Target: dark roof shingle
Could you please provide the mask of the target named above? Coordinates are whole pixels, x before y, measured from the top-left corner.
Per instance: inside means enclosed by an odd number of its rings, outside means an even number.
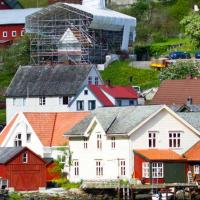
[[[0,164],[4,164],[5,163],[11,159],[20,152],[22,151],[24,147],[0,147]]]
[[[78,91],[87,77],[89,73],[93,66],[91,65],[76,66],[74,65],[61,65],[51,66],[45,65],[47,66],[27,66],[19,67],[11,83],[6,92],[5,96],[10,97],[23,97],[30,96],[28,97],[41,96],[58,96],[75,95]]]

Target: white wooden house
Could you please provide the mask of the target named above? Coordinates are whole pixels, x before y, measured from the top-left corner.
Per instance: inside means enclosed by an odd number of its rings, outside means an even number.
[[[172,156],[176,162],[180,162],[180,156],[199,140],[199,129],[192,123],[191,116],[185,117],[183,118],[164,105],[151,105],[147,106],[138,106],[120,107],[100,108],[95,110],[69,131],[65,133],[66,137],[69,137],[69,144],[70,148],[73,153],[72,157],[73,161],[70,172],[70,181],[91,180],[107,180],[128,179],[137,178],[135,166],[138,164],[134,162],[135,151],[144,150],[155,149],[162,152],[162,155]],[[163,163],[162,159],[156,161],[156,163]],[[141,167],[139,170],[141,174],[144,169]],[[168,157],[166,159],[170,160],[172,158]],[[176,157],[178,161],[175,160]]]
[[[19,67],[11,83],[6,92],[6,117],[7,123],[11,120],[14,115],[20,112],[64,112],[69,111],[69,104],[80,89],[84,86],[90,84],[103,84],[101,77],[95,66],[89,65],[78,66],[76,65],[60,65],[52,66],[46,65],[48,66],[27,66]]]

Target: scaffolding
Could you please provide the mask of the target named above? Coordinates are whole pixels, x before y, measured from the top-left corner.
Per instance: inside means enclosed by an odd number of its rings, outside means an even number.
[[[117,31],[112,31],[97,29],[91,29],[90,25],[93,19],[93,15],[90,14],[72,7],[66,4],[57,3],[44,9],[29,16],[26,20],[26,30],[30,35],[30,47],[31,63],[37,65],[49,63],[87,64],[92,63],[100,64],[105,62],[105,56],[109,53],[113,53],[120,49],[123,34],[123,30]]]

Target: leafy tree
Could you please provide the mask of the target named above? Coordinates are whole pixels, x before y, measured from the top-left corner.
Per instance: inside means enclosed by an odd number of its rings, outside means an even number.
[[[188,16],[187,16],[182,19],[180,23],[181,23],[182,26],[183,24],[185,34],[191,36],[191,37],[196,43],[197,47],[200,47],[200,17],[199,13],[195,12],[190,13]]]
[[[175,64],[169,67],[163,69],[160,74],[160,78],[161,80],[172,79],[184,79],[188,76],[194,77],[199,76],[200,76],[200,72],[199,67],[200,69],[200,65],[199,63],[195,63],[191,61],[185,61],[187,62],[180,61]]]
[[[5,48],[0,51],[0,54],[2,58],[4,64],[3,65],[3,69],[8,71],[12,73],[14,73],[19,66],[22,65],[27,65],[30,61],[30,41],[29,36],[30,35],[26,34],[24,36],[16,40],[12,45],[12,46]]]

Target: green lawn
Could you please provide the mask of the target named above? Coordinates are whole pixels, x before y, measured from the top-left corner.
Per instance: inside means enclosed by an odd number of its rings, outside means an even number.
[[[5,123],[6,121],[6,110],[4,109],[0,109],[0,123]]]
[[[43,7],[48,5],[48,0],[19,0],[19,1],[24,7],[24,8],[39,7]]]
[[[159,73],[160,72],[149,69],[140,69],[132,67],[129,66],[129,62],[127,61],[117,61],[113,63],[107,68],[103,71],[101,73],[102,77],[105,82],[108,80],[110,80],[112,85],[135,85],[139,86],[143,89],[147,89],[152,87],[156,87],[159,86],[160,82],[158,76],[159,78]],[[132,83],[130,83],[130,79],[131,75],[133,79]]]

